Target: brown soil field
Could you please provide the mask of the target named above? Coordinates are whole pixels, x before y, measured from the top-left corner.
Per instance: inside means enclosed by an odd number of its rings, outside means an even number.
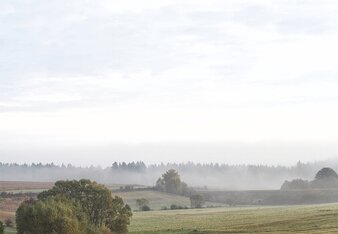
[[[25,196],[21,196],[19,197],[5,198],[1,198],[0,201],[0,211],[3,212],[15,212],[16,210],[23,201],[29,199],[30,197]]]
[[[0,220],[6,220],[8,218],[12,219],[13,221],[15,217],[15,212],[0,211]]]
[[[23,190],[45,189],[47,189],[51,188],[54,184],[53,182],[36,182],[18,181],[0,181],[0,192],[4,191]]]

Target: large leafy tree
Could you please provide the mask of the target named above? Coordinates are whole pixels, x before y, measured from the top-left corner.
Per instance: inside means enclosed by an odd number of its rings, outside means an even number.
[[[337,174],[333,169],[329,168],[322,168],[322,169],[318,171],[316,175],[314,180],[311,183],[311,187],[316,188],[338,188],[338,176]]]
[[[83,179],[79,181],[74,180],[68,181],[60,181],[56,182],[53,188],[43,192],[38,195],[38,200],[43,203],[44,202],[48,203],[49,199],[62,197],[64,199],[80,207],[82,213],[85,214],[89,227],[86,232],[90,234],[89,230],[101,228],[106,229],[107,227],[110,231],[120,233],[127,231],[127,226],[130,222],[130,218],[132,214],[130,207],[124,204],[123,200],[119,197],[115,196],[113,199],[111,192],[104,186],[88,180]],[[91,233],[102,233],[103,231],[94,231]]]
[[[161,175],[163,176],[159,178],[156,182],[155,188],[158,190],[166,192],[171,193],[179,194],[187,196],[194,194],[194,190],[191,188],[189,188],[187,184],[181,181],[179,173],[175,170],[173,169],[169,169],[171,170],[165,171],[167,172]]]
[[[171,169],[166,172],[167,173],[162,174],[162,177],[157,180],[156,185],[160,190],[163,190],[170,193],[180,193],[181,183],[181,181],[180,176],[176,170],[172,169]]]
[[[315,177],[315,179],[319,180],[334,179],[338,179],[338,175],[337,174],[333,169],[329,168],[322,168],[322,169],[318,171]]]
[[[86,216],[81,210],[81,208],[74,203],[66,199],[59,197],[52,197],[54,198],[49,198],[43,201],[29,200],[22,203],[18,209],[16,213],[16,218],[17,234],[50,234],[54,233],[63,234],[79,234],[86,233],[87,225],[87,221]]]

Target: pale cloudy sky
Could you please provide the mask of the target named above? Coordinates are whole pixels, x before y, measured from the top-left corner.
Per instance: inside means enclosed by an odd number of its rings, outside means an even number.
[[[206,1],[126,0],[122,1],[56,0],[52,1],[34,0],[0,0],[0,161],[30,162],[35,161],[50,161],[109,165],[111,161],[143,160],[148,162],[171,161],[215,161],[229,163],[292,163],[298,160],[309,161],[338,156],[338,45],[338,1],[266,1],[250,0]]]

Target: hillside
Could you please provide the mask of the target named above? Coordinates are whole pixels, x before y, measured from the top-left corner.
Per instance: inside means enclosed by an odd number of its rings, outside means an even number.
[[[165,206],[166,207],[170,207],[170,205],[175,204],[181,206],[185,206],[190,207],[190,199],[187,197],[182,196],[178,195],[155,191],[153,190],[145,190],[141,191],[137,191],[119,192],[113,192],[113,195],[119,196],[123,198],[124,202],[130,205],[133,210],[137,210],[138,208],[136,205],[136,200],[141,198],[145,198],[149,201],[149,205],[152,210],[158,210]],[[221,203],[211,202],[206,202],[206,206],[223,206],[225,205]]]
[[[237,191],[200,191],[208,201],[211,201],[225,203],[236,205],[294,205],[309,204],[330,203],[334,203],[338,202],[338,189],[313,189],[309,190],[259,190]]]

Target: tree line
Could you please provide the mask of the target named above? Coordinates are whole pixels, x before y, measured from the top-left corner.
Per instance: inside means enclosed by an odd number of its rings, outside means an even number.
[[[325,167],[318,171],[315,176],[313,180],[310,181],[299,178],[290,181],[286,180],[281,186],[281,190],[298,190],[319,189],[338,189],[338,174],[331,168]]]
[[[141,184],[151,186],[161,173],[170,169],[175,169],[185,178],[185,182],[194,187],[203,186],[214,187],[218,186],[227,189],[278,189],[285,180],[290,180],[295,178],[312,179],[314,174],[321,168],[329,166],[335,169],[338,169],[338,162],[327,161],[308,163],[299,162],[295,165],[291,166],[249,165],[234,165],[215,163],[195,163],[191,162],[183,163],[170,163],[150,164],[148,165],[141,161],[137,162],[113,162],[111,166],[105,167],[94,166],[82,167],[69,164],[64,164],[58,165],[51,163],[47,164],[37,163],[28,164],[6,163],[0,163],[0,180],[7,180],[51,181],[70,179],[77,179],[86,178],[97,181],[100,183]]]

